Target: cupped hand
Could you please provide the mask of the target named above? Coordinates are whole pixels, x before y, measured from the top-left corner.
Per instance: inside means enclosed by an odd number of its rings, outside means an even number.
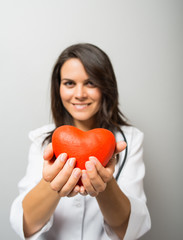
[[[105,167],[103,167],[99,160],[95,157],[92,156],[88,159],[90,160],[85,163],[86,170],[82,170],[82,178],[81,178],[85,191],[79,193],[83,194],[81,195],[86,195],[86,193],[93,197],[96,197],[99,193],[104,191],[106,187],[108,182],[112,179],[115,168],[116,162],[116,155],[122,151],[126,148],[126,143],[122,141],[116,143],[116,147],[115,152],[113,156]]]
[[[76,163],[76,159],[75,158],[71,158],[67,159],[67,154],[65,153],[60,154],[57,159],[54,156],[53,148],[51,142],[46,148],[43,155],[44,160],[43,169],[43,179],[48,182],[50,182],[50,186],[53,190],[58,192],[58,193],[61,197],[66,196],[70,197],[74,196],[79,192],[83,192],[77,184],[82,174],[80,169],[78,168],[74,168]]]

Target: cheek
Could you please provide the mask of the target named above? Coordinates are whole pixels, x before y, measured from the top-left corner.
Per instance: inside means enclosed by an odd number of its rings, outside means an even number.
[[[102,94],[100,90],[99,89],[95,89],[95,90],[92,95],[94,100],[99,102],[100,103],[102,98]]]
[[[70,95],[69,91],[64,88],[65,87],[61,85],[60,88],[60,96],[62,101],[65,101],[69,99],[71,94]]]

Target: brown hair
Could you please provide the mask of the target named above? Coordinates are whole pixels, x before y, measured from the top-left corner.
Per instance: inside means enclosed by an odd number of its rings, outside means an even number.
[[[63,105],[60,96],[60,71],[62,66],[68,59],[75,58],[79,59],[82,63],[89,77],[93,82],[101,91],[102,95],[102,99],[100,108],[96,116],[97,126],[98,127],[107,129],[113,132],[116,130],[121,131],[120,126],[124,125],[128,125],[123,114],[119,109],[118,94],[117,83],[113,68],[109,58],[106,53],[96,46],[88,43],[79,43],[71,46],[65,49],[58,58],[53,69],[51,81],[51,108],[53,120],[56,127],[63,125],[73,125],[73,118],[67,111]],[[48,136],[45,140],[51,141],[51,137],[53,132],[50,132]]]

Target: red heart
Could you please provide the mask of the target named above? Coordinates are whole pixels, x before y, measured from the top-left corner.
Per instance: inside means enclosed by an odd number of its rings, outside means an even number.
[[[90,156],[94,156],[101,162],[104,167],[111,158],[114,152],[116,143],[115,138],[111,131],[102,128],[98,128],[84,132],[73,126],[66,125],[59,127],[55,130],[53,134],[52,139],[53,150],[56,157],[57,157],[62,153],[67,153],[68,158],[75,157],[77,162],[75,166],[81,169],[85,169],[85,162],[88,161]]]

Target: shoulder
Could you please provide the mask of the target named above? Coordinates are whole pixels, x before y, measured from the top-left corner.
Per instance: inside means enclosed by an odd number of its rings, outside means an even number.
[[[144,134],[142,131],[137,128],[133,126],[122,126],[121,129],[122,130],[127,141],[128,150],[128,154],[130,155],[134,153],[132,152],[136,152],[143,148]],[[116,134],[116,141],[123,141],[124,139],[121,133],[121,132],[118,131]]]
[[[143,139],[144,137],[144,133],[140,130],[137,128],[133,126],[124,126],[121,128],[123,132],[126,136],[126,138],[130,140],[135,139]]]
[[[144,137],[144,133],[140,130],[137,128],[133,126],[122,126],[121,129],[125,136],[128,142],[130,142],[135,139],[142,139],[142,141]],[[122,134],[118,131],[116,134],[116,138],[118,142],[119,141],[123,139],[123,138]]]
[[[35,129],[31,131],[30,131],[28,135],[30,140],[38,145],[42,144],[43,141],[48,134],[55,129],[55,124],[49,124],[45,125],[36,129]]]

